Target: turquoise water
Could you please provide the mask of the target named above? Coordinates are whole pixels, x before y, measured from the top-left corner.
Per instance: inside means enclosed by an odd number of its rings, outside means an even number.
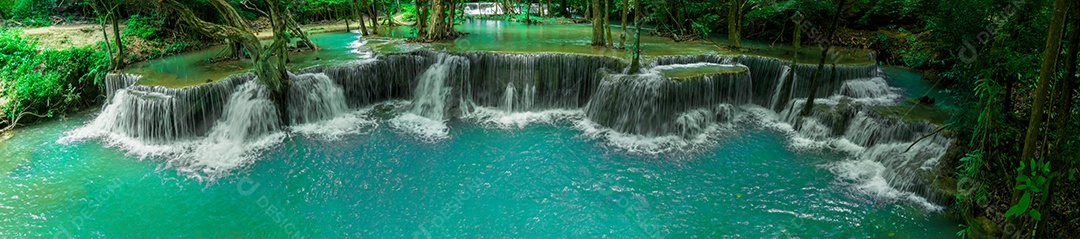
[[[430,143],[388,126],[384,118],[371,132],[330,140],[293,135],[264,152],[254,164],[211,182],[195,180],[153,159],[139,160],[93,140],[58,145],[57,139],[91,118],[89,114],[29,127],[4,136],[0,148],[5,154],[0,163],[0,238],[53,237],[280,238],[446,238],[450,237],[533,238],[560,237],[585,238],[689,238],[693,237],[784,238],[954,238],[956,223],[912,203],[874,199],[838,177],[824,165],[843,157],[828,151],[791,151],[786,133],[749,123],[710,137],[710,143],[697,150],[650,155],[633,154],[611,146],[605,139],[586,136],[566,119],[550,124],[532,124],[519,129],[492,128],[468,122],[451,121],[450,138]]]

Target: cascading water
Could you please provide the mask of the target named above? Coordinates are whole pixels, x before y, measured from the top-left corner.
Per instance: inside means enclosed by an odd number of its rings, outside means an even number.
[[[685,131],[685,126],[680,126],[675,119],[686,112],[701,109],[711,109],[724,104],[739,105],[750,103],[753,99],[752,84],[748,71],[735,73],[727,73],[707,74],[687,79],[671,79],[657,72],[633,75],[612,74],[604,78],[592,100],[586,108],[586,112],[590,120],[621,132],[649,136],[662,136]],[[693,132],[685,137],[695,135],[702,132]]]
[[[829,147],[849,153],[850,159],[828,165],[837,175],[871,194],[887,198],[906,198],[933,207],[927,198],[930,180],[924,176],[951,142],[942,136],[933,136],[911,145],[916,138],[934,131],[937,126],[924,122],[909,122],[876,112],[875,107],[895,105],[900,96],[889,86],[876,65],[827,67],[819,81],[818,104],[807,118],[796,115],[810,93],[806,86],[817,67],[756,56],[702,56],[658,57],[647,69],[647,74],[615,74],[627,64],[617,58],[566,54],[520,54],[464,53],[456,55],[427,51],[408,53],[377,56],[373,61],[354,62],[339,66],[320,66],[297,71],[289,100],[291,112],[285,112],[294,132],[326,135],[330,132],[353,132],[376,124],[365,114],[348,112],[390,100],[412,100],[399,106],[389,125],[431,142],[449,137],[448,120],[461,117],[502,128],[524,127],[528,123],[568,119],[587,136],[604,136],[609,144],[636,152],[656,153],[710,142],[721,126],[756,116],[793,134],[793,147]],[[201,175],[218,175],[253,161],[255,150],[280,141],[282,126],[276,124],[275,109],[248,73],[211,84],[184,89],[132,86],[137,76],[114,77],[107,88],[114,93],[102,113],[88,125],[72,132],[72,138],[105,138],[113,144],[146,146],[144,150],[128,150],[142,156],[168,156],[170,165]],[[665,72],[719,67],[727,70],[671,77]]]
[[[296,75],[291,77],[293,82],[289,95],[289,119],[292,125],[296,125],[311,122],[316,122],[330,119],[343,114],[348,110],[343,90],[325,75],[326,74],[306,74]]]
[[[168,164],[177,168],[181,171],[187,171],[200,175],[204,175],[210,178],[215,178],[227,173],[233,169],[241,167],[254,161],[258,152],[265,148],[277,144],[284,136],[280,129],[277,110],[269,96],[269,92],[265,87],[254,81],[249,81],[238,88],[228,101],[223,116],[215,125],[206,138],[195,142],[190,150],[184,150],[177,158],[170,160]]]
[[[456,102],[451,100],[453,88],[452,86],[458,77],[464,79],[469,65],[467,59],[457,56],[439,55],[437,62],[419,76],[413,99],[407,112],[391,120],[391,126],[416,134],[428,140],[436,140],[448,137],[450,128],[445,124],[447,114],[451,107],[447,103]]]

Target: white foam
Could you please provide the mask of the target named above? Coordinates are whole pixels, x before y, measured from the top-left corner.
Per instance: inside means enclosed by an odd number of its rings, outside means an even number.
[[[486,127],[493,127],[503,129],[520,129],[531,124],[553,124],[559,120],[566,119],[575,119],[584,117],[584,113],[582,110],[554,109],[536,112],[529,111],[523,112],[510,112],[488,107],[476,106],[474,111],[466,115],[464,119],[473,120]]]
[[[691,151],[696,149],[705,148],[714,143],[713,137],[721,130],[726,129],[717,124],[713,124],[706,127],[702,133],[685,137],[676,135],[656,136],[647,136],[623,133],[607,128],[583,117],[574,121],[574,127],[579,130],[583,131],[583,136],[587,138],[596,139],[603,139],[605,143],[613,147],[633,153],[648,154],[654,155],[676,151]]]
[[[892,187],[884,176],[886,168],[883,164],[870,160],[863,160],[852,159],[826,165],[827,167],[843,181],[851,183],[858,191],[881,199],[892,200],[901,199],[910,201],[932,211],[941,211],[943,208],[914,193],[902,191]]]
[[[366,134],[371,132],[379,126],[378,122],[372,119],[367,115],[371,109],[370,108],[350,113],[341,115],[332,119],[324,121],[303,124],[290,127],[291,131],[306,136],[326,140],[338,140],[345,136]]]
[[[429,142],[435,142],[449,138],[449,128],[444,121],[431,119],[411,113],[404,113],[391,119],[389,122],[392,127],[418,137],[420,139]]]

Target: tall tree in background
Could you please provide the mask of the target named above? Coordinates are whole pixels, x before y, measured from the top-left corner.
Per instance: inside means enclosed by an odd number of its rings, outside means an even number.
[[[1056,0],[1055,2],[1051,24],[1049,29],[1038,83],[1030,117],[1020,160],[1028,160],[1036,157],[1035,152],[1035,148],[1040,128],[1044,115],[1044,107],[1050,83],[1053,79],[1058,57],[1060,54],[1060,41],[1062,37],[1067,10],[1067,4],[1065,0]],[[1022,170],[1020,174],[1025,174],[1028,170]],[[1016,193],[1014,193],[1014,202],[1016,198]]]
[[[625,45],[628,32],[627,31],[627,20],[629,8],[629,0],[623,0],[622,4],[621,19],[621,28],[622,30],[620,34],[620,41],[619,48],[625,48]]]
[[[359,0],[352,0],[353,5],[351,9],[353,13],[359,20],[360,26],[360,30],[362,35],[369,35],[370,33],[367,28],[366,25],[364,16],[361,9],[363,9],[362,5],[357,1]],[[419,6],[419,1],[421,0],[417,0],[417,6]],[[419,12],[419,7],[418,7],[417,11]]]
[[[643,10],[641,7],[641,0],[634,0],[635,4],[634,6],[635,12],[635,33],[634,40],[635,42],[634,47],[632,50],[632,59],[629,71],[627,72],[630,74],[635,74],[639,72],[641,67],[640,58],[641,49],[640,48],[640,40],[642,15]]]
[[[613,41],[611,30],[610,19],[609,15],[610,11],[610,4],[612,0],[603,0],[604,2],[604,14],[603,14],[605,29],[606,27],[606,34],[605,38],[606,40],[605,45],[610,46],[614,44]]]
[[[371,2],[368,6],[369,16],[371,18],[372,26],[372,34],[378,35],[379,24],[378,23],[378,13],[377,9],[378,9],[377,5],[379,0],[371,0]],[[363,1],[367,1],[365,0],[360,0]]]
[[[1061,41],[1069,4],[1064,0],[1056,0],[1053,9],[1052,17],[1048,31],[1045,50],[1043,54],[1043,61],[1040,70],[1040,76],[1033,101],[1031,114],[1020,159],[1023,162],[1037,158],[1035,153],[1039,135],[1042,128],[1045,107],[1047,98],[1047,93],[1050,87],[1050,83],[1055,75],[1055,68],[1057,64],[1057,60],[1060,53]],[[1021,178],[1017,177],[1013,193],[1012,201],[1014,205],[1021,201],[1021,194],[1025,199],[1029,197],[1020,186],[1025,185]],[[1017,216],[1009,217],[1009,222],[1015,225],[1024,225],[1018,214]],[[1030,174],[1031,167],[1021,167],[1019,175],[1026,177]],[[1042,151],[1046,151],[1046,145],[1045,144]],[[1023,206],[1024,210],[1028,207]]]
[[[430,4],[430,0],[415,0],[415,4],[417,13],[416,28],[417,26],[417,38],[422,38],[426,36],[428,28],[427,29],[428,14],[427,12],[428,4]]]
[[[741,36],[740,36],[742,17],[742,9],[744,5],[749,1],[747,0],[729,0],[728,21],[728,32],[729,44],[734,47],[741,47]]]
[[[450,4],[453,4],[452,0],[432,0],[432,11],[429,29],[427,33],[427,40],[432,41],[436,41],[450,39],[457,36],[456,30],[453,27],[451,20],[453,17],[453,11],[454,7]]]
[[[593,34],[592,41],[592,46],[605,46],[606,44],[603,25],[603,13],[598,10],[602,7],[601,6],[600,0],[592,0],[591,9],[592,23],[593,27],[592,34]]]
[[[824,72],[824,64],[831,46],[831,42],[834,35],[839,16],[842,12],[845,4],[848,0],[840,0],[840,1],[830,23],[829,29],[823,42],[823,48],[818,66],[811,79],[809,96],[800,114],[803,117],[807,116],[811,113],[814,103],[818,88],[818,81],[822,76]]]
[[[102,32],[105,39],[104,41],[107,51],[111,53],[111,62],[112,70],[118,70],[123,68],[125,64],[124,59],[124,52],[125,46],[123,43],[120,33],[118,21],[119,17],[117,10],[123,1],[111,0],[96,0],[91,2],[91,6],[98,15],[103,16],[101,19]],[[106,33],[105,22],[111,22],[114,39],[115,40],[112,46],[116,47],[114,52],[109,43],[108,34]]]

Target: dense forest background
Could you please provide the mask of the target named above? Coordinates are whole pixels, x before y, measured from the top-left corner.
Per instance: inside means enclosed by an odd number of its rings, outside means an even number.
[[[1077,102],[1077,51],[1080,47],[1080,2],[1061,0],[733,0],[704,1],[658,0],[495,0],[505,5],[504,14],[487,18],[541,24],[594,23],[594,46],[624,48],[631,34],[620,32],[604,34],[604,25],[643,25],[645,34],[668,37],[680,41],[713,41],[732,51],[755,51],[755,46],[743,46],[742,39],[773,44],[791,44],[815,49],[831,46],[873,49],[880,64],[908,67],[924,71],[925,79],[946,90],[958,105],[942,131],[956,139],[946,161],[948,171],[939,176],[954,195],[949,213],[965,223],[957,228],[959,237],[1058,238],[1080,235],[1080,187],[1077,183],[1080,112]],[[450,25],[469,17],[464,15],[464,0],[19,0],[0,0],[0,128],[6,131],[18,125],[100,105],[104,74],[130,63],[179,54],[218,44],[230,44],[236,50],[218,60],[255,60],[261,78],[283,78],[286,51],[317,48],[299,25],[346,20],[366,34],[377,34],[381,27],[400,25],[416,26],[417,41],[439,41],[461,36]],[[22,29],[67,24],[97,24],[104,37],[95,45],[54,50],[26,37]],[[252,42],[256,31],[274,32],[274,43],[268,46]],[[287,82],[265,82],[275,84],[287,87]]]

